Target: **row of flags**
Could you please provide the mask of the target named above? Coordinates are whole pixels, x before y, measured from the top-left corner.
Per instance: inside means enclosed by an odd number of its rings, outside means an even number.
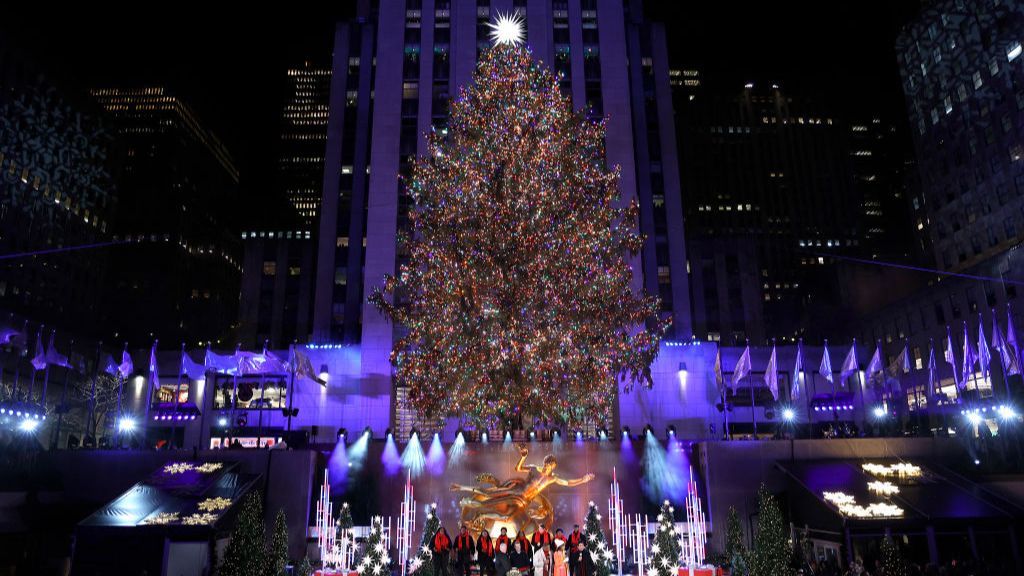
[[[313,368],[312,363],[307,354],[297,346],[290,346],[288,360],[283,360],[265,349],[259,353],[236,350],[232,355],[219,354],[207,349],[201,362],[195,362],[182,346],[179,373],[193,379],[202,379],[207,372],[239,376],[295,373],[297,377],[305,377],[325,385]],[[59,352],[55,345],[55,331],[50,334],[48,345],[43,345],[41,329],[35,342],[35,352],[30,362],[36,371],[44,370],[49,366],[72,367],[67,356]],[[103,359],[102,370],[109,375],[127,378],[136,370],[126,344],[119,363],[109,354]],[[26,329],[0,328],[0,345],[25,344]],[[158,368],[156,359],[157,341],[150,350],[148,373],[154,387],[158,386]]]
[[[943,359],[951,366],[957,388],[963,390],[978,366],[985,380],[990,376],[993,357],[991,351],[995,350],[1007,376],[1020,374],[1020,349],[1009,308],[1007,314],[1007,331],[1005,335],[1000,328],[993,311],[991,347],[986,337],[981,316],[979,312],[977,341],[971,338],[967,321],[964,322],[962,362],[959,371],[951,331],[948,326]],[[879,340],[864,373],[868,383],[891,385],[894,390],[900,390],[898,375],[911,372],[910,356],[907,344],[888,367],[883,366],[881,344]],[[831,383],[842,385],[848,378],[858,372],[857,343],[855,338],[840,368],[838,382],[836,382],[826,339],[817,373]],[[751,373],[752,367],[749,342],[737,362],[729,384],[734,393],[738,384]],[[777,351],[774,342],[765,371],[764,380],[775,400],[779,399]],[[798,344],[795,358],[790,396],[793,401],[799,398],[799,375],[804,372],[804,355],[802,339]],[[928,366],[928,386],[933,394],[938,392],[939,379],[934,344],[930,343]],[[714,371],[717,385],[720,391],[724,391],[725,383],[722,372],[721,353],[720,348],[715,357]]]
[[[248,352],[238,349],[232,354],[219,354],[207,349],[202,362],[196,362],[182,346],[178,373],[195,380],[202,379],[208,372],[236,376],[261,375],[280,375],[294,372],[295,376],[308,378],[326,386],[314,371],[311,361],[306,353],[295,346],[289,348],[289,359],[285,361],[265,349],[260,353]],[[122,353],[121,362],[117,363],[112,356],[107,355],[104,364],[104,373],[125,378],[134,372],[133,361],[126,348]],[[156,388],[159,384],[159,371],[156,358],[157,344],[155,341],[150,352],[148,371],[151,385]]]

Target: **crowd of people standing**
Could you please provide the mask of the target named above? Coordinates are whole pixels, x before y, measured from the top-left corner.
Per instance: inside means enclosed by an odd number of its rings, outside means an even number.
[[[591,576],[595,573],[593,560],[587,550],[579,525],[574,525],[572,532],[567,535],[559,527],[554,534],[542,526],[528,538],[521,531],[511,538],[506,527],[502,527],[498,536],[492,538],[489,532],[483,531],[475,538],[470,534],[468,526],[463,524],[453,540],[444,527],[440,527],[432,537],[430,547],[435,576],[470,576],[474,565],[478,566],[479,576],[507,576],[514,568],[523,576]]]

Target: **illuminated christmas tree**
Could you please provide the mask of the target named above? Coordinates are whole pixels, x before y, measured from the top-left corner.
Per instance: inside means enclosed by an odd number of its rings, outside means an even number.
[[[744,543],[743,533],[738,514],[735,508],[730,506],[728,516],[726,530],[726,543],[725,556],[731,576],[747,576],[749,573],[749,558],[750,554]]]
[[[265,536],[264,532],[262,500],[259,491],[253,491],[243,502],[232,532],[230,541],[225,553],[224,560],[217,573],[221,576],[245,576],[264,573],[264,544]]]
[[[595,576],[608,576],[615,567],[615,557],[613,552],[608,546],[601,525],[601,517],[594,502],[589,502],[589,509],[582,534],[587,550],[595,566]],[[574,549],[571,553],[577,553]]]
[[[792,576],[795,572],[790,565],[791,551],[786,528],[778,504],[762,483],[759,492],[759,504],[758,527],[754,540],[751,570],[752,576]]]
[[[427,154],[418,159],[405,186],[415,204],[408,215],[413,230],[401,239],[400,251],[409,253],[409,262],[372,294],[371,300],[389,319],[408,328],[408,334],[396,342],[392,355],[398,386],[408,386],[410,403],[425,417],[437,418],[462,413],[478,424],[493,425],[519,411],[574,426],[610,414],[618,377],[622,377],[627,387],[651,384],[649,368],[670,320],[658,318],[659,299],[635,291],[628,255],[638,253],[645,239],[636,232],[637,205],[619,200],[619,168],[606,166],[603,122],[591,122],[560,92],[558,80],[518,43],[522,32],[506,19],[496,25],[498,44],[482,53],[471,85],[453,101],[448,127],[428,134]]]
[[[899,549],[891,536],[886,536],[883,540],[881,546],[881,567],[883,576],[906,576],[908,572],[905,560],[902,556]]]
[[[657,517],[658,527],[654,541],[650,548],[652,554],[650,562],[649,571],[652,576],[677,576],[681,551],[681,547],[674,527],[674,509],[667,499],[663,504]]]
[[[384,576],[390,574],[391,559],[383,539],[382,527],[380,518],[373,518],[370,536],[366,542],[363,556],[356,569],[357,573],[363,576]]]
[[[409,572],[410,575],[414,574],[417,576],[434,576],[434,572],[432,560],[432,553],[430,547],[433,538],[440,527],[439,519],[437,515],[436,504],[432,503],[427,513],[427,519],[423,529],[419,550],[414,558],[410,561]]]
[[[265,567],[265,572],[266,576],[285,576],[288,559],[288,531],[285,513],[283,509],[278,511],[275,520],[274,530],[269,548],[267,552],[267,561]]]

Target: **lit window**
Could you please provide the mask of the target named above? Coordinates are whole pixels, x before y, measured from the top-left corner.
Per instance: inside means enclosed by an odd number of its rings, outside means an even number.
[[[272,276],[276,274],[276,261],[265,261],[263,264],[263,274],[268,276]]]
[[[1011,62],[1021,55],[1022,51],[1022,47],[1020,42],[1013,42],[1007,51],[1007,59]]]

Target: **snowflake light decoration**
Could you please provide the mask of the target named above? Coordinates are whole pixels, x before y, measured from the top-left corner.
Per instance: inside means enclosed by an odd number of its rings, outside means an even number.
[[[194,467],[196,471],[203,474],[208,474],[214,472],[223,468],[223,463],[215,462],[205,463],[201,465]]]
[[[203,525],[211,525],[216,521],[218,517],[216,514],[206,513],[196,513],[184,518],[181,523],[184,525],[196,526]]]
[[[232,502],[230,499],[221,497],[217,497],[213,498],[208,498],[198,503],[199,510],[206,512],[212,512],[225,510],[231,506]]]
[[[179,462],[177,463],[173,463],[168,465],[163,468],[163,472],[170,475],[181,474],[194,470],[195,466],[192,464],[184,462]]]
[[[487,25],[491,29],[490,38],[495,45],[502,44],[517,45],[524,42],[523,18],[517,11],[510,14],[497,14],[494,22]]]
[[[164,525],[176,523],[179,521],[179,512],[170,513],[164,512],[166,513],[160,513],[142,522],[145,525]]]

